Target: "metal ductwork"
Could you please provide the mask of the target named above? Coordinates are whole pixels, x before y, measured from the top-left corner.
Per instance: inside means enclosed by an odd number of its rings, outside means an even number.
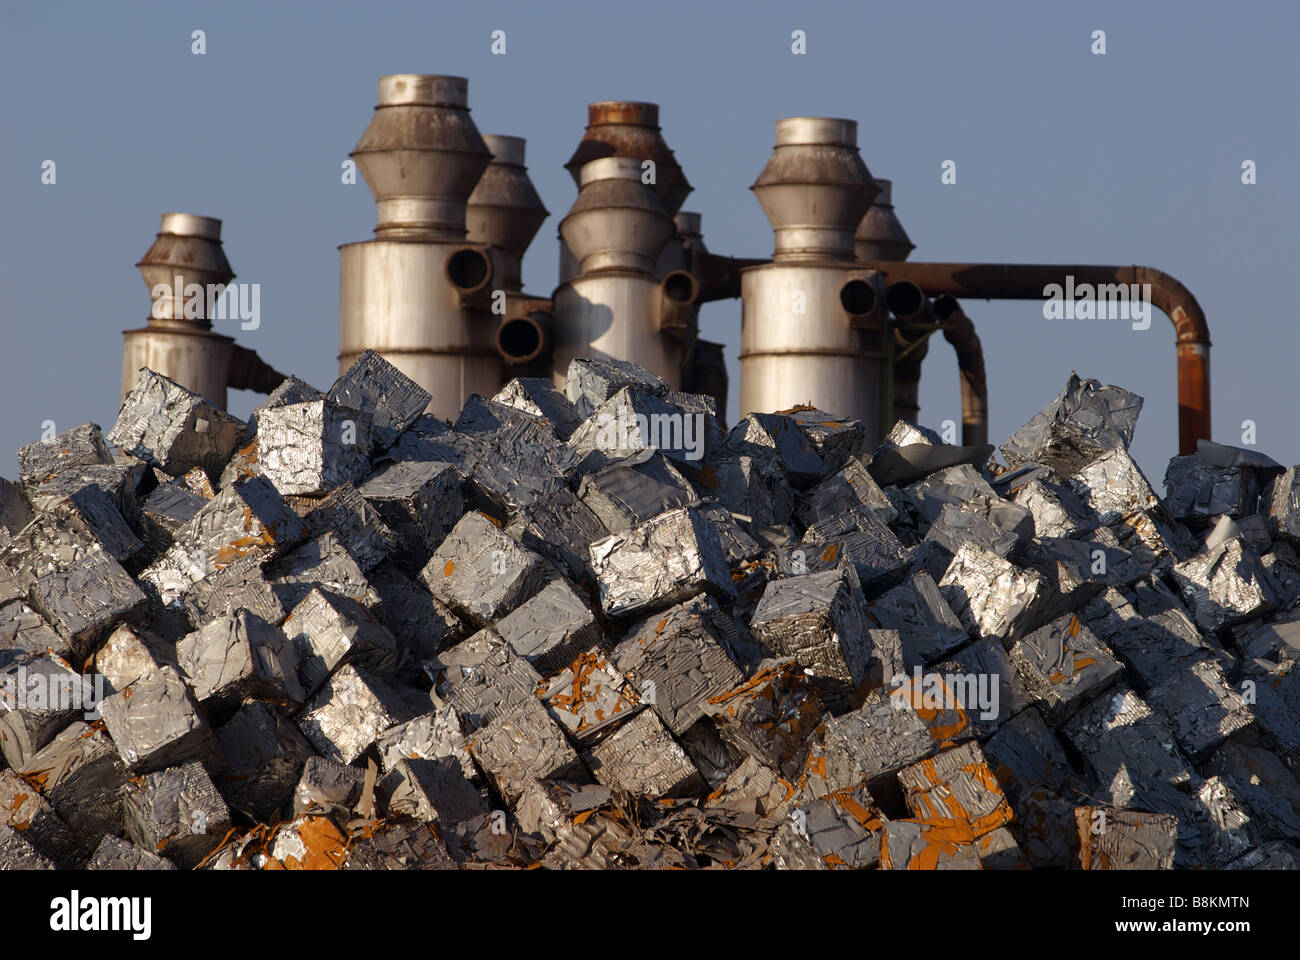
[[[1210,340],[1205,314],[1193,295],[1175,278],[1154,268],[1134,266],[881,262],[870,264],[887,273],[891,280],[906,279],[915,283],[933,297],[945,295],[978,299],[1043,300],[1048,285],[1066,286],[1068,276],[1077,285],[1137,284],[1151,286],[1151,302],[1171,319],[1176,333],[1179,411],[1179,446],[1181,455],[1195,454],[1198,439],[1211,437],[1211,401],[1209,364]]]
[[[484,134],[483,139],[492,155],[492,160],[468,198],[467,209],[467,237],[473,243],[491,246],[500,258],[500,286],[509,293],[521,290],[522,257],[549,214],[528,175],[524,163],[526,141],[522,138]]]
[[[610,156],[588,162],[581,170],[579,196],[559,227],[563,239],[578,263],[579,274],[558,287],[553,298],[556,327],[553,370],[557,382],[562,381],[570,361],[579,357],[606,356],[634,360],[678,388],[682,382],[688,342],[693,341],[694,316],[690,308],[699,290],[692,275],[676,270],[659,279],[655,275],[656,260],[677,230],[654,190],[642,180],[642,161],[632,157]]]
[[[860,261],[905,261],[915,247],[896,215],[892,202],[892,180],[875,177],[878,192],[859,225],[855,235],[855,258]]]
[[[366,348],[377,351],[433,395],[428,409],[440,417],[455,418],[470,393],[492,395],[502,382],[502,364],[495,345],[495,321],[489,309],[493,273],[492,234],[520,212],[494,209],[492,183],[476,211],[475,228],[485,243],[467,244],[467,202],[494,157],[470,116],[465,78],[401,73],[381,78],[379,104],[352,154],[378,206],[375,239],[341,246],[339,370],[345,370]],[[526,248],[517,236],[509,238],[509,250]],[[507,255],[501,272],[510,274]]]
[[[285,378],[250,349],[237,345],[232,337],[211,332],[212,322],[227,307],[222,294],[235,275],[221,246],[221,220],[184,213],[163,213],[158,235],[136,266],[150,291],[151,311],[147,327],[124,331],[121,399],[125,398],[137,381],[140,369],[147,367],[183,385],[222,409],[226,406],[228,387],[270,392]]]
[[[857,124],[852,120],[800,117],[777,120],[777,141],[773,154],[752,188],[773,228],[776,244],[772,261],[739,269],[743,302],[740,415],[786,409],[805,403],[874,425],[880,420],[881,331],[855,317],[847,307],[861,306],[866,286],[875,294],[875,272],[855,265],[854,234],[877,190],[856,145]]]
[[[934,316],[943,325],[945,339],[952,345],[957,355],[962,399],[962,446],[978,446],[988,443],[987,383],[982,346],[973,324],[955,298],[945,295],[933,301]]]

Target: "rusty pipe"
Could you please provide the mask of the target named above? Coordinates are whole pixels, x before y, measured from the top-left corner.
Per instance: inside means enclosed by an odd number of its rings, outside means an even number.
[[[1073,276],[1075,284],[1128,284],[1151,285],[1151,302],[1170,317],[1176,332],[1179,414],[1179,449],[1181,455],[1195,454],[1198,440],[1211,438],[1210,338],[1205,313],[1189,290],[1175,278],[1152,267],[1136,266],[877,262],[868,265],[885,272],[891,280],[910,280],[932,296],[948,295],[965,298],[1043,300],[1045,287],[1054,284],[1065,286],[1066,276]]]
[[[962,400],[962,446],[985,445],[988,440],[987,386],[982,346],[973,324],[955,298],[945,295],[934,300],[933,309],[936,317],[943,326],[945,339],[953,346],[957,356]]]
[[[245,389],[267,394],[272,393],[287,377],[265,363],[254,350],[236,344],[232,351],[228,373],[227,386],[236,389]]]
[[[503,319],[496,329],[495,340],[497,351],[507,365],[514,367],[525,365],[545,354],[551,347],[554,319],[553,315],[543,310],[531,310],[526,313]]]
[[[659,283],[657,295],[658,303],[656,313],[657,327],[661,332],[680,339],[686,337],[692,326],[693,306],[699,291],[699,284],[690,272],[683,270],[674,270],[665,275]]]

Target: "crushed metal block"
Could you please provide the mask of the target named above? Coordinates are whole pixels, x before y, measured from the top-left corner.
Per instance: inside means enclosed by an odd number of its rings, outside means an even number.
[[[387,680],[395,678],[398,656],[397,640],[362,605],[351,599],[319,588],[312,588],[293,610],[285,622],[282,635],[292,647],[292,653],[282,657],[286,667],[296,664],[295,676],[300,683],[300,692],[310,695],[316,692],[330,675],[345,661]]]
[[[430,662],[427,669],[435,684],[432,698],[435,706],[453,706],[467,730],[479,729],[522,700],[534,698],[542,679],[528,661],[516,654],[495,631],[489,628],[481,631],[438,655]]]
[[[1099,459],[1112,449],[1128,449],[1144,402],[1142,398],[1118,387],[1102,384],[1095,380],[1083,380],[1072,372],[1061,394],[1002,444],[1000,448],[1007,463],[1013,468],[1032,461],[1050,466],[1060,476],[1066,476]]]
[[[574,462],[624,458],[652,447],[674,462],[698,467],[704,464],[720,443],[720,432],[711,408],[700,404],[699,398],[686,394],[661,395],[634,387],[624,387],[600,404],[569,437],[568,443]]]
[[[467,475],[466,491],[473,505],[500,516],[512,518],[531,505],[567,488],[569,475],[575,470],[579,459],[571,448],[557,441],[546,422],[526,417],[522,422],[510,422],[483,438],[483,455]]]
[[[299,682],[299,657],[285,632],[255,614],[242,610],[213,621],[179,641],[176,650],[178,664],[187,677],[195,697],[218,724],[231,716],[246,698],[271,700],[287,712],[295,711],[306,700],[307,692]]]
[[[422,413],[432,396],[380,355],[367,349],[332,386],[326,398],[340,407],[366,411],[373,425],[373,438],[378,446],[387,447]]]
[[[791,418],[802,431],[831,470],[839,470],[855,455],[862,452],[866,437],[866,429],[862,421],[835,415],[807,405],[780,411],[777,414]]]
[[[77,658],[86,655],[102,637],[122,621],[137,621],[143,616],[147,598],[123,567],[104,553],[90,551],[63,567],[43,573],[30,588],[27,597],[29,603],[71,646]]]
[[[106,728],[127,765],[136,773],[158,770],[190,758],[216,763],[217,746],[211,729],[177,670],[170,666],[164,666],[107,697],[100,706]]]
[[[973,835],[978,838],[1013,821],[1012,808],[989,767],[980,748],[975,743],[966,743],[899,770],[898,777],[911,816],[923,821],[935,819],[967,820]]]
[[[963,463],[934,471],[924,478],[910,483],[900,491],[900,501],[905,507],[905,515],[923,535],[938,518],[946,504],[954,504],[960,507],[978,502],[997,503],[1000,499],[994,490],[977,470],[969,464]],[[903,520],[904,511],[900,511],[900,520]]]
[[[276,407],[325,399],[325,395],[309,384],[295,376],[289,375],[260,403],[253,409],[248,421],[248,437],[252,437],[256,435],[258,415],[265,410]]]
[[[934,662],[969,641],[968,635],[940,592],[935,582],[926,571],[917,571],[905,582],[881,595],[868,607],[867,624],[898,631],[902,646],[902,662],[905,669]]]
[[[788,779],[798,776],[809,747],[808,739],[823,719],[823,707],[819,697],[803,673],[792,660],[765,661],[751,677],[731,690],[708,699],[709,709],[721,739],[739,755],[749,755],[781,772]]]
[[[47,653],[66,658],[71,655],[71,649],[67,642],[52,629],[41,616],[20,600],[15,600],[0,608],[0,669],[4,669],[11,663],[28,659],[34,656]]]
[[[468,752],[457,711],[450,706],[423,715],[383,732],[375,742],[384,772],[391,772],[399,760],[436,760],[451,758],[458,762],[465,777],[471,779],[477,776],[477,771]]]
[[[1263,566],[1254,550],[1241,539],[1234,538],[1173,566],[1171,573],[1201,629],[1210,632],[1271,612],[1282,600],[1282,587]]]
[[[131,842],[110,835],[106,835],[84,868],[90,871],[133,871],[137,870],[156,871],[176,870],[175,864],[150,850]]]
[[[87,676],[77,673],[60,656],[42,654],[33,658],[10,665],[0,671],[0,752],[11,767],[21,768],[61,730],[74,720],[80,711],[90,720],[98,718],[97,707],[105,691],[102,681],[97,685]]]
[[[1112,807],[1082,806],[1075,811],[1079,848],[1079,866],[1085,870],[1167,870],[1173,868],[1178,834],[1178,817],[1168,814],[1147,813]]]
[[[926,726],[906,698],[900,694],[873,693],[867,697],[860,709],[826,720],[820,740],[812,744],[803,772],[805,789],[817,797],[866,784],[874,792],[888,786],[898,771],[934,753],[937,746]]]
[[[791,657],[816,677],[840,681],[854,687],[866,677],[871,652],[864,621],[864,600],[852,567],[840,569],[776,580],[769,583],[751,620],[751,626],[757,638],[778,655]]]
[[[860,507],[870,509],[882,523],[889,524],[897,519],[897,511],[866,468],[871,458],[850,456],[840,471],[813,487],[801,496],[797,514],[799,520],[806,528],[817,522]]]
[[[737,769],[742,761],[718,734],[716,725],[710,717],[703,717],[677,738],[703,777],[710,790],[718,790]]]
[[[1063,734],[1081,755],[1093,779],[1093,793],[1116,806],[1156,809],[1180,806],[1191,781],[1191,771],[1176,744],[1172,732],[1132,690],[1122,686],[1098,698],[1061,728]]]
[[[104,441],[99,424],[86,423],[18,449],[18,458],[20,478],[24,485],[38,485],[64,472],[87,466],[111,464],[114,458]]]
[[[545,419],[559,440],[566,440],[581,421],[573,402],[558,389],[549,377],[513,378],[491,398],[490,402],[506,405],[527,414]]]
[[[880,856],[880,869],[885,870],[978,870],[982,869],[976,838],[965,820],[943,820],[928,822],[912,820],[891,820],[884,825]],[[995,832],[988,835],[996,839],[988,845],[991,853],[998,853],[1005,848],[1005,840]]]
[[[246,479],[261,475],[261,466],[258,454],[258,443],[255,439],[237,450],[231,457],[222,471],[218,483],[218,488],[224,489]]]
[[[380,512],[350,483],[336,489],[304,517],[308,537],[315,538],[332,531],[366,574],[391,556],[397,556],[402,548],[401,538],[385,523]]]
[[[353,842],[348,851],[343,870],[453,870],[459,868],[430,824],[404,823],[384,823],[367,836]]]
[[[639,453],[615,462],[601,471],[583,477],[577,495],[611,533],[622,533],[674,508],[698,504],[699,498],[685,476],[665,457],[652,448],[647,448]]]
[[[587,777],[585,769],[559,726],[533,695],[520,700],[503,711],[484,728],[476,732],[468,741],[468,749],[499,795],[511,805],[516,803],[531,779],[570,780],[585,781]]]
[[[28,783],[36,785],[55,810],[79,835],[94,836],[120,832],[122,825],[121,792],[128,776],[117,749],[103,730],[103,724],[77,721],[67,727],[16,770]]]
[[[304,763],[301,776],[293,792],[293,812],[295,816],[311,813],[341,811],[349,811],[360,799],[363,791],[365,770],[318,756],[310,756]]]
[[[864,786],[853,790],[844,790],[791,809],[775,835],[769,853],[775,869],[841,869],[860,870],[876,868],[880,861],[880,851],[885,821]]]
[[[1191,799],[1191,819],[1200,836],[1190,844],[1197,865],[1220,868],[1248,853],[1259,844],[1260,840],[1247,806],[1236,794],[1232,782],[1213,775],[1204,781]]]
[[[420,821],[435,823],[445,828],[489,811],[488,804],[478,789],[471,784],[455,758],[448,757],[437,759],[400,759],[379,783],[379,790],[385,801],[390,816],[406,815]]]
[[[719,538],[711,524],[693,508],[685,507],[666,512],[646,523],[623,534],[617,534],[591,544],[592,565],[598,579],[601,603],[606,614],[624,617],[675,604],[702,590],[724,597],[734,597],[734,589]]]
[[[1159,501],[1142,471],[1125,449],[1116,447],[1065,479],[1066,486],[1074,492],[1097,517],[1101,525],[1110,525],[1135,512],[1155,510],[1159,505]]]
[[[941,594],[972,637],[991,636],[1012,640],[1032,629],[1047,594],[1046,582],[1035,570],[1020,571],[1004,559],[972,543],[963,543],[938,585]]]
[[[369,607],[375,606],[381,601],[378,593],[372,588],[360,566],[334,533],[329,532],[305,543],[268,564],[264,570],[266,577],[284,608],[293,609],[314,589],[319,588]]]
[[[1029,510],[1032,515],[1036,536],[1066,538],[1089,532],[1101,523],[1079,497],[1067,488],[1045,479],[1035,478],[1009,490],[1012,502]]]
[[[1064,795],[1071,792],[1074,785],[1069,760],[1060,742],[1033,708],[1019,713],[1002,726],[983,746],[986,760],[1015,811],[1015,822],[1010,826],[1031,867],[1065,867],[1072,858],[1071,844],[1074,828],[1074,803]]]
[[[409,572],[418,572],[462,515],[464,511],[460,474],[449,463],[402,461],[387,466],[378,471],[359,488],[359,492],[400,539],[395,559]]]
[[[845,560],[851,561],[856,570],[864,593],[869,597],[896,585],[906,575],[908,559],[899,540],[869,509],[859,508],[818,522],[807,529],[797,548],[804,553],[803,561],[810,569],[821,570],[839,565]]]
[[[831,469],[812,440],[793,417],[772,413],[751,413],[738,422],[727,435],[724,445],[732,455],[753,457],[782,472],[795,489],[805,489],[818,483],[839,468]]]
[[[55,870],[55,864],[32,847],[22,833],[15,830],[0,822],[0,871]]]
[[[697,511],[712,525],[717,533],[725,555],[729,564],[736,564],[757,557],[763,549],[744,529],[727,509],[714,500],[706,500],[696,506]]]
[[[1032,514],[1024,507],[1004,501],[977,500],[963,506],[950,503],[944,505],[939,515],[930,526],[926,538],[937,542],[954,555],[965,541],[972,542],[1004,558],[1017,557],[1033,537],[1035,532]]]
[[[415,672],[436,653],[453,645],[465,637],[465,628],[452,611],[405,574],[394,563],[384,563],[369,573],[370,583],[381,599],[379,617],[396,639],[398,654],[398,675],[407,685],[420,686],[424,683],[415,679]]]
[[[1151,511],[1140,511],[1124,516],[1105,529],[1114,536],[1118,545],[1133,555],[1136,562],[1150,570],[1164,571],[1195,553],[1196,546],[1187,530],[1167,515],[1162,507]]]
[[[191,521],[176,533],[173,546],[141,574],[141,579],[155,587],[163,604],[171,603],[198,581],[244,557],[253,556],[265,559],[297,542],[305,532],[302,522],[266,478],[254,477],[227,488],[201,508]]]
[[[975,737],[984,739],[1030,704],[1033,698],[1000,641],[992,638],[974,641],[947,659],[934,665],[928,674],[922,674],[922,684],[930,676],[938,676],[945,699],[937,708],[927,709],[923,700],[918,712],[938,742]],[[914,667],[912,690],[916,690],[916,671]]]
[[[741,685],[745,677],[725,652],[710,616],[711,608],[689,600],[660,614],[650,616],[632,628],[609,656],[616,671],[629,678],[641,702],[649,704],[673,733],[682,734],[708,713],[710,701]]]
[[[268,479],[282,495],[322,495],[348,482],[360,482],[370,471],[372,421],[367,413],[325,399],[274,407],[261,412],[258,425],[257,448],[261,475]]]
[[[493,627],[517,655],[524,658],[541,674],[546,675],[572,663],[577,656],[602,639],[602,631],[593,612],[584,600],[563,577],[550,580],[540,591],[497,622]]]
[[[195,760],[156,772],[127,784],[124,794],[127,833],[134,842],[174,861],[182,868],[192,868],[217,846],[230,826],[230,812],[202,765]]]
[[[538,592],[550,575],[550,567],[542,557],[521,545],[481,512],[470,512],[461,518],[432,556],[420,574],[420,578],[434,596],[456,611],[482,626],[490,624]]]
[[[650,393],[666,393],[669,389],[668,383],[635,364],[610,358],[588,358],[571,360],[565,379],[565,397],[574,406],[574,411],[579,418],[585,420],[600,406],[624,387],[633,386]]]
[[[1194,762],[1204,758],[1227,739],[1253,723],[1254,715],[1238,693],[1229,685],[1219,664],[1212,660],[1206,659],[1191,664],[1181,673],[1171,675],[1148,692],[1147,700],[1162,712],[1180,747]]]
[[[126,398],[107,439],[122,451],[161,469],[172,477],[180,476],[195,466],[200,466],[213,476],[219,475],[234,452],[245,441],[245,424],[179,384],[151,370],[142,369],[135,385]]]
[[[1109,650],[1073,613],[1057,619],[1017,641],[1009,650],[1009,655],[1025,684],[1026,688],[1053,723],[1059,725],[1119,679],[1122,667]]]
[[[544,556],[567,573],[575,583],[595,583],[595,575],[591,568],[589,544],[608,536],[609,532],[592,511],[567,488],[535,502],[518,512],[505,531],[529,549]]]
[[[618,790],[651,798],[691,796],[704,790],[703,778],[683,748],[676,742],[654,712],[644,710],[591,748],[588,763],[597,781]]]
[[[20,833],[36,852],[54,862],[58,868],[67,869],[78,866],[86,860],[99,840],[99,836],[74,833],[58,815],[44,796],[11,769],[0,770],[0,828],[8,827]]]
[[[250,700],[239,707],[230,720],[216,731],[225,762],[216,777],[216,784],[227,804],[233,809],[243,812],[257,822],[272,822],[284,813],[302,774],[304,763],[316,754],[296,726],[271,704]]]
[[[145,500],[141,508],[140,534],[145,544],[154,555],[164,552],[173,544],[176,533],[191,521],[201,508],[207,504],[207,499],[187,489],[182,484],[160,484]]]
[[[298,720],[299,728],[320,754],[328,759],[350,764],[358,760],[383,732],[416,716],[418,712],[415,705],[378,678],[348,663],[336,671],[309,703]]]
[[[780,817],[797,794],[795,785],[781,777],[778,772],[751,756],[746,756],[739,765],[707,799],[706,806],[714,806],[762,816]]]
[[[544,680],[537,693],[556,721],[560,723],[573,738],[581,743],[595,739],[613,725],[629,718],[642,707],[641,697],[632,683],[612,665],[599,648],[594,648],[581,654],[567,667]]]
[[[693,480],[699,492],[717,500],[734,515],[747,518],[751,529],[790,524],[793,515],[795,495],[790,483],[780,469],[761,457],[728,455],[716,458],[711,464],[702,468]]]
[[[275,591],[265,578],[262,556],[250,554],[217,569],[189,587],[179,601],[191,626],[198,627],[243,608],[270,622],[278,623],[284,619],[286,611]]]
[[[1294,544],[1300,544],[1300,468],[1292,467],[1273,482],[1270,494],[1266,497],[1268,521],[1269,528],[1275,539],[1284,539]]]

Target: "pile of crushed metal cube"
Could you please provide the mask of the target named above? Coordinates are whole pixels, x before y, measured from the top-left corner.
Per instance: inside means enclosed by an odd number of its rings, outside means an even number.
[[[20,450],[21,482],[0,484],[0,869],[273,869],[702,868],[716,869],[1289,868],[1300,864],[1300,560],[1300,476],[1257,452],[1208,442],[1169,463],[1163,502],[1128,453],[1142,399],[1072,374],[1061,396],[1000,446],[957,446],[902,420],[873,451],[861,423],[811,408],[750,415],[725,432],[712,398],[678,392],[637,366],[603,359],[574,361],[561,391],[549,379],[517,378],[490,399],[472,396],[453,425],[424,413],[430,396],[381,357],[368,351],[325,394],[290,377],[243,422],[146,369],[108,434],[87,423]]]

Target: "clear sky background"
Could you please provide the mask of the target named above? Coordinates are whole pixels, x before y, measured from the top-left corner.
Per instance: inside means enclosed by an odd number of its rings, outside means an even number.
[[[144,325],[150,300],[134,264],[152,243],[161,212],[180,211],[222,218],[225,251],[240,281],[261,283],[262,329],[241,333],[237,320],[216,325],[277,367],[326,389],[337,374],[339,244],[370,238],[376,211],[365,183],[341,185],[340,166],[370,120],[380,75],[408,72],[466,75],[473,118],[481,132],[525,136],[531,176],[551,213],[523,262],[526,290],[549,296],[557,275],[556,229],[577,192],[563,165],[582,136],[589,100],[635,99],[659,102],[664,134],[695,189],[683,208],[702,212],[705,241],[714,253],[770,257],[772,231],[748,188],[771,154],[775,119],[796,114],[857,118],[861,152],[872,174],[894,180],[894,203],[923,260],[1146,264],[1174,274],[1200,299],[1211,327],[1214,439],[1240,444],[1242,420],[1256,421],[1259,449],[1288,464],[1300,461],[1296,371],[1300,364],[1295,280],[1300,249],[1300,3],[1290,0],[1191,2],[660,2],[61,3],[48,0],[0,7],[0,281],[4,310],[0,374],[0,474],[16,476],[15,448],[39,438],[45,419],[62,429],[93,419],[107,430],[117,414],[123,329]],[[990,381],[990,438],[999,442],[1057,394],[1070,371],[1127,387],[1147,398],[1133,450],[1157,487],[1177,446],[1174,338],[1171,324],[1159,313],[1144,333],[1124,322],[1044,321],[1040,304],[966,302],[983,342]],[[924,365],[921,422],[961,420],[953,351],[937,341]],[[705,306],[700,334],[727,344],[733,422],[738,391],[739,300]],[[234,391],[230,409],[245,417],[258,396]],[[490,34],[506,30],[507,55],[491,55]],[[1258,184],[1241,184],[1242,161],[1256,161]],[[57,184],[41,185],[41,163],[57,162]],[[1106,30],[1107,54],[1089,52],[1095,29]],[[794,29],[806,31],[807,54],[790,53]],[[190,53],[194,29],[206,31],[206,55]],[[956,185],[939,181],[944,160],[957,163]]]

